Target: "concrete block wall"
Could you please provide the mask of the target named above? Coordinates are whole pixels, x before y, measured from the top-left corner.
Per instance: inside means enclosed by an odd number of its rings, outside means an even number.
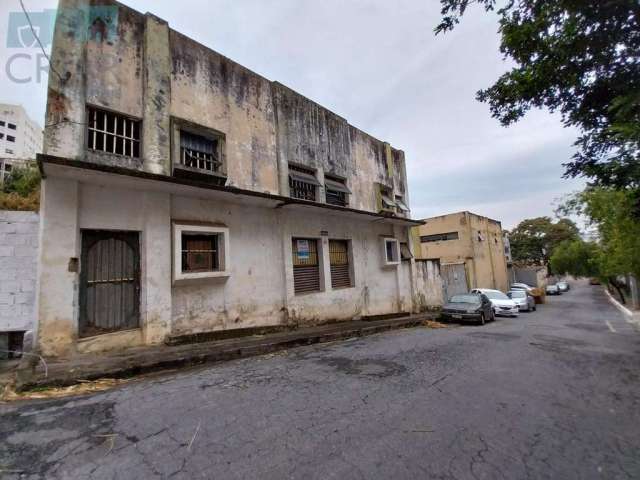
[[[0,210],[0,332],[15,331],[25,331],[33,328],[35,317],[35,295],[38,243],[39,215],[34,212],[12,211]]]

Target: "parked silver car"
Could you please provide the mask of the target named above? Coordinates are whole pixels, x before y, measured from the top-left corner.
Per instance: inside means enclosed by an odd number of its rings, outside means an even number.
[[[524,283],[514,283],[512,284],[511,285],[511,291],[516,290],[523,290],[527,292],[528,294],[532,294],[534,287],[531,286]]]
[[[512,290],[507,292],[507,296],[513,300],[516,304],[521,312],[524,311],[529,312],[536,311],[536,305],[534,297],[530,295],[524,290]]]
[[[546,286],[546,294],[549,295],[561,295],[561,291],[557,284],[550,284]]]
[[[557,283],[557,285],[561,292],[567,292],[570,290],[570,286],[568,282],[564,281],[561,281]]]

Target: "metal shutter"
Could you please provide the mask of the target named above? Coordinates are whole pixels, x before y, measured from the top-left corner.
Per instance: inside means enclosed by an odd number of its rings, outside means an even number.
[[[312,239],[292,238],[293,265],[294,281],[294,290],[296,294],[308,292],[320,291],[320,275],[318,257],[317,240]]]
[[[330,265],[332,288],[338,288],[351,287],[350,269],[348,251],[348,242],[343,240],[330,240],[329,244],[330,258]]]

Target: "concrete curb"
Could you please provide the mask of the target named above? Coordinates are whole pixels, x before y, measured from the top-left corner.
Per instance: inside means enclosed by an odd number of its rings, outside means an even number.
[[[81,363],[73,360],[66,362],[50,363],[48,374],[45,378],[38,370],[29,375],[16,375],[16,390],[21,391],[37,388],[54,386],[58,387],[74,385],[82,381],[104,378],[126,378],[145,373],[164,370],[226,361],[271,353],[294,347],[347,339],[398,329],[416,327],[436,318],[437,314],[428,313],[403,318],[373,321],[359,321],[315,327],[288,332],[269,335],[237,338],[220,341],[183,345],[175,347],[162,346],[149,348],[144,351],[108,356],[96,357],[93,361]]]
[[[633,325],[637,328],[640,328],[640,312],[634,312],[623,305],[616,299],[615,299],[605,287],[604,291],[610,302],[624,315],[627,322]]]

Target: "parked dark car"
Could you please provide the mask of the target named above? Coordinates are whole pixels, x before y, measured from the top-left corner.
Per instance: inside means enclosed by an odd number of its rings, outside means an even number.
[[[495,318],[491,302],[485,295],[469,293],[465,294],[454,295],[443,307],[441,315],[445,320],[455,320],[465,322],[472,321],[484,325],[486,321],[493,321]]]
[[[570,286],[568,282],[564,281],[561,281],[556,284],[562,293],[567,292],[570,290]]]
[[[545,290],[547,295],[561,295],[561,291],[557,284],[550,284],[548,285],[547,285]]]

